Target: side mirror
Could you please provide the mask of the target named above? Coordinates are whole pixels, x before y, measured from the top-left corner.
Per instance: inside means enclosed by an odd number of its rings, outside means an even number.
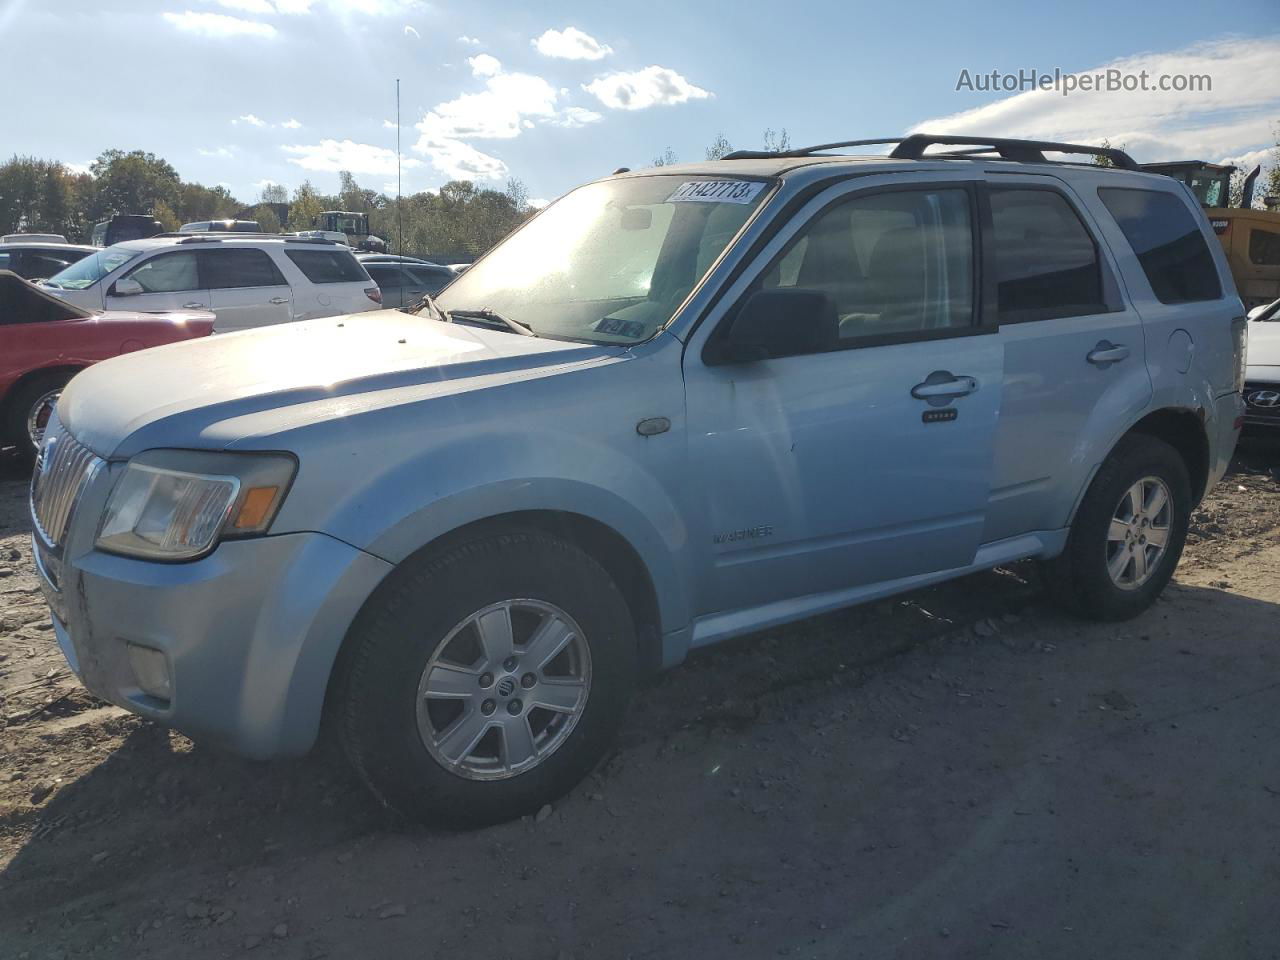
[[[114,283],[112,289],[112,294],[116,296],[133,296],[145,293],[145,290],[139,282],[130,278],[122,278]]]
[[[745,301],[727,331],[708,344],[707,362],[712,365],[748,362],[821,352],[832,348],[838,340],[838,319],[835,303],[829,295],[820,291],[790,288],[757,291]]]

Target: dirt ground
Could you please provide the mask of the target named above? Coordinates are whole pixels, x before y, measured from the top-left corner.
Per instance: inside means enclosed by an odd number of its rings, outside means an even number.
[[[217,754],[92,699],[62,662],[32,573],[23,476],[13,463],[0,463],[0,958],[495,958],[813,957],[818,958],[1280,958],[1280,471],[1277,451],[1249,447],[1199,511],[1177,580],[1149,613],[1126,625],[1081,624],[1045,607],[1031,566],[1001,570],[746,640],[699,656],[641,692],[614,757],[547,817],[464,834],[406,825],[376,806],[331,752],[290,763],[256,764]]]

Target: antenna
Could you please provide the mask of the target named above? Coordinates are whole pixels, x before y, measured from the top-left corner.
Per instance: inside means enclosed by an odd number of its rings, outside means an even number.
[[[400,79],[396,78],[396,144],[397,166],[397,219],[398,241],[398,254],[402,257],[404,256],[403,241],[403,219],[401,189],[401,124],[400,101]]]

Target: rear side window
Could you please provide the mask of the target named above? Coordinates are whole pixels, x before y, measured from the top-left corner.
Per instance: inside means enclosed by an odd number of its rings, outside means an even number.
[[[1222,292],[1214,262],[1195,218],[1182,200],[1173,194],[1157,191],[1121,188],[1099,188],[1099,196],[1117,222],[1137,257],[1157,298],[1163,303],[1172,304],[1220,299]]]
[[[1008,323],[1106,313],[1098,250],[1089,232],[1067,200],[1055,191],[1034,189],[994,189],[989,192],[993,225],[994,270],[996,279],[998,321]]]
[[[389,265],[367,264],[366,269],[370,276],[382,288],[406,285],[414,281],[405,271],[402,276],[402,268],[395,265]]]
[[[319,249],[317,250],[286,250],[286,255],[312,283],[369,282],[369,276],[349,251]]]
[[[216,289],[279,286],[286,286],[286,280],[267,253],[259,249],[247,248],[228,248],[200,252],[203,286]]]
[[[1275,266],[1280,265],[1280,232],[1271,231],[1254,228],[1251,232],[1249,240],[1249,258],[1251,263],[1255,265]]]

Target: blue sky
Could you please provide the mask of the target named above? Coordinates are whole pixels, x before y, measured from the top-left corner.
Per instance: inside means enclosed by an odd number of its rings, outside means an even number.
[[[1280,121],[1280,25],[1274,0],[1241,0],[1226,9],[1178,0],[1164,3],[1076,2],[1056,12],[1004,0],[982,4],[826,2],[703,4],[518,3],[470,0],[0,0],[0,41],[9,95],[0,99],[3,150],[85,165],[105,148],[146,149],[166,157],[186,179],[225,184],[241,199],[253,200],[266,180],[293,187],[306,178],[329,190],[344,167],[376,190],[394,183],[394,80],[401,78],[405,190],[431,189],[458,175],[501,186],[509,175],[522,178],[534,198],[550,198],[619,166],[644,166],[668,146],[684,160],[696,160],[719,132],[738,146],[758,146],[764,127],[787,128],[794,144],[904,132],[913,129],[1123,142],[1141,159],[1262,159]],[[1109,66],[1130,72],[1210,74],[1211,91],[1125,93],[989,92],[955,89],[962,72],[1090,72]]]

